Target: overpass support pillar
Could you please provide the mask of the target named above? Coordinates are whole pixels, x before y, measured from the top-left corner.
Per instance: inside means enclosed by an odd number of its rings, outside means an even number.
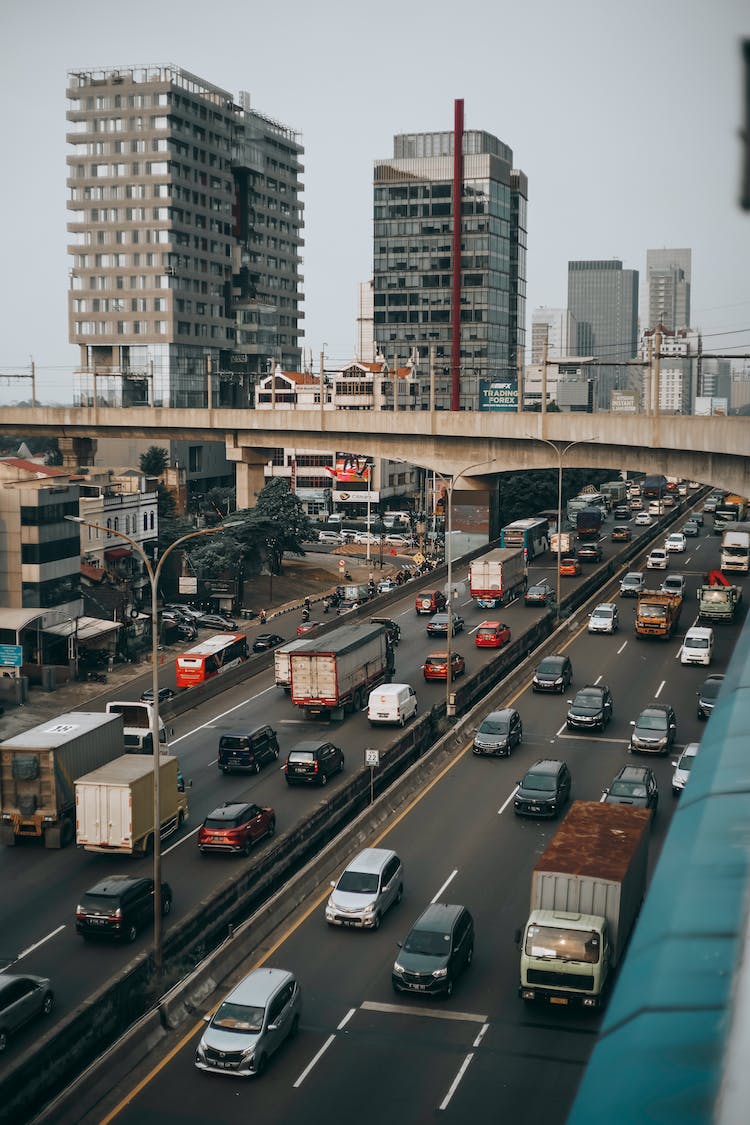
[[[495,475],[488,481],[488,524],[489,540],[490,544],[499,542],[501,526],[500,495],[500,475]]]
[[[63,467],[67,469],[76,469],[80,467],[93,466],[97,447],[96,439],[85,437],[58,437],[58,444],[63,460]]]
[[[236,501],[238,511],[255,507],[257,495],[265,485],[264,468],[272,456],[272,450],[260,449],[236,445],[228,439],[226,445],[226,453],[227,459],[235,464],[236,482]]]

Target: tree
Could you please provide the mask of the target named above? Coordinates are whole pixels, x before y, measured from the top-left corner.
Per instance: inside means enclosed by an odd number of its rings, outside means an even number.
[[[288,482],[282,478],[273,478],[258,494],[256,507],[243,515],[248,520],[248,532],[256,539],[261,536],[265,542],[266,555],[271,573],[280,574],[283,554],[287,552],[302,557],[305,553],[302,543],[312,538],[314,534],[311,522],[296,495],[291,492]],[[241,513],[237,513],[237,518],[243,518]]]
[[[149,447],[145,452],[141,454],[139,463],[140,469],[145,475],[157,477],[162,475],[169,462],[169,454],[167,449],[155,445]]]

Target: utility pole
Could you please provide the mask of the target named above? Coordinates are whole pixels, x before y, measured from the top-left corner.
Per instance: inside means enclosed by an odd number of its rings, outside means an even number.
[[[517,412],[520,413],[523,411],[523,398],[524,386],[523,382],[524,370],[524,359],[523,350],[519,347],[517,350]]]
[[[654,398],[654,416],[658,416],[660,411],[660,353],[662,338],[660,322],[655,328],[654,337],[654,361],[652,387]]]
[[[541,387],[541,412],[544,416],[547,411],[547,375],[548,353],[548,339],[545,337],[543,345],[542,360]]]
[[[324,401],[325,389],[324,366],[324,346],[320,353],[320,409],[320,430],[323,431],[324,427]]]
[[[212,407],[212,356],[210,352],[206,356],[207,391],[207,407],[210,411]]]

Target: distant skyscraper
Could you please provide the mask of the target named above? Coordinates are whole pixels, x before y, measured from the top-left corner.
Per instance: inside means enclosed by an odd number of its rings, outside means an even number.
[[[690,248],[677,249],[647,249],[647,287],[648,307],[646,328],[654,328],[659,324],[672,332],[690,326],[691,254]]]
[[[495,136],[475,129],[463,132],[462,160],[454,160],[454,131],[395,135],[393,158],[374,162],[374,332],[376,349],[391,364],[405,364],[417,349],[421,371],[428,370],[430,346],[434,345],[437,406],[443,409],[452,407],[453,337],[452,321],[460,315],[460,409],[479,409],[482,383],[516,380],[518,356],[525,340],[526,235],[527,180],[525,174],[513,168],[513,151]],[[461,186],[461,220],[458,279],[454,273],[456,251],[454,237],[454,185],[458,163]]]
[[[559,358],[575,354],[576,345],[575,322],[568,309],[540,307],[533,311],[531,333],[531,363],[537,364],[542,361],[544,345],[546,341],[548,358]]]
[[[591,356],[599,360],[626,361],[636,357],[638,344],[637,322],[638,306],[638,271],[622,270],[622,261],[613,260],[568,261],[568,307],[576,322],[576,355]],[[630,387],[628,368],[604,365],[591,368],[594,384],[594,409],[609,409],[611,390]]]

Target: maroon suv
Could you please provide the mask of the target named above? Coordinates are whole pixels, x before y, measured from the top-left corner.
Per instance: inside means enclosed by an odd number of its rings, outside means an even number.
[[[199,830],[198,839],[198,847],[202,853],[217,851],[249,854],[253,844],[264,837],[273,835],[275,831],[275,813],[272,808],[241,802],[226,802],[214,810],[204,821]]]

